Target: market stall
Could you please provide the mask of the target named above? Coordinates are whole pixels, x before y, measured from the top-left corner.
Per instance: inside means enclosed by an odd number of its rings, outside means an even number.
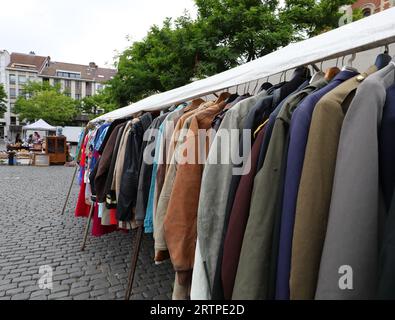
[[[52,148],[50,153],[48,150],[48,140],[53,138],[58,139],[59,137],[55,137],[57,129],[41,119],[34,123],[27,125],[22,128],[23,132],[22,134],[23,140],[18,136],[15,142],[6,144],[6,150],[1,152],[0,157],[0,164],[17,165],[37,165],[37,163],[50,163],[52,158],[54,158],[56,163],[62,163],[62,159],[66,156],[66,149],[63,144],[63,147]],[[60,137],[63,142],[64,137]]]

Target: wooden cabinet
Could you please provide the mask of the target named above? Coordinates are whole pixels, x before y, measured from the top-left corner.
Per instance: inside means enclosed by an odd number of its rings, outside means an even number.
[[[66,164],[67,148],[66,141],[66,137],[47,137],[46,140],[46,152],[49,156],[50,162],[50,164]]]

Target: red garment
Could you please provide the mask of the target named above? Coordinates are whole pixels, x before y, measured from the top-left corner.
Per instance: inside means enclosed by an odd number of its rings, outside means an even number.
[[[111,233],[117,230],[117,226],[103,226],[101,223],[101,218],[98,217],[98,205],[99,204],[95,203],[95,207],[94,212],[93,219],[92,236],[99,237],[109,233]]]
[[[116,209],[110,209],[110,224],[113,225],[118,225],[118,221],[116,217],[117,213]]]
[[[90,205],[87,205],[85,201],[85,192],[86,184],[83,182],[82,181],[80,188],[79,196],[78,197],[77,204],[75,210],[75,216],[78,217],[88,217],[89,215],[90,209]]]

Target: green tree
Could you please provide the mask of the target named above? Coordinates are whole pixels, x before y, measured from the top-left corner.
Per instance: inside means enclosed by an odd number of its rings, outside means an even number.
[[[4,87],[1,83],[0,86],[0,118],[3,117],[4,113],[8,110],[7,109],[6,103],[7,95],[5,91]]]
[[[150,29],[146,37],[141,41],[135,42],[119,56],[118,66],[118,73],[110,83],[112,95],[119,104],[124,105],[141,99],[152,94],[168,90],[188,83],[194,75],[196,60],[196,42],[200,32],[189,16],[186,15],[179,18],[173,23],[171,19],[166,19],[162,27],[154,26]]]
[[[24,88],[24,95],[19,96],[15,104],[14,111],[18,115],[21,120],[31,121],[35,121],[39,119],[43,119],[52,125],[66,125],[73,120],[77,113],[76,105],[76,101],[60,92],[60,86],[52,86],[46,82],[41,83],[35,82],[30,82]]]
[[[95,95],[86,97],[82,100],[78,106],[80,112],[88,115],[92,120],[97,114],[98,109],[102,109],[106,113],[115,110],[117,106],[111,99],[110,93],[108,88],[105,88]]]
[[[118,73],[111,82],[110,93],[114,101],[122,106],[159,92],[167,91],[205,77],[213,75],[270,53],[291,42],[303,39],[337,27],[341,14],[338,9],[343,5],[350,4],[356,0],[286,0],[282,3],[278,0],[195,0],[198,11],[195,21],[186,13],[174,20],[167,18],[161,27],[153,26],[143,40],[135,42],[118,57]]]

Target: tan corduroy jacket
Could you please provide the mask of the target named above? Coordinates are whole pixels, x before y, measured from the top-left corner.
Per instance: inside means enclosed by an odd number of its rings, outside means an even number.
[[[187,134],[185,144],[176,152],[179,154],[186,150],[185,155],[191,150],[195,153],[188,156],[186,163],[180,163],[176,165],[176,174],[164,222],[165,233],[165,237],[172,261],[174,267],[176,271],[185,271],[193,269],[197,232],[197,227],[196,223],[201,183],[201,179],[205,160],[207,156],[209,148],[209,134],[205,137],[199,137],[199,130],[210,130],[213,118],[226,106],[225,101],[197,113],[192,117],[190,126]],[[203,143],[206,148],[202,150]]]
[[[174,156],[174,151],[177,147],[176,148],[170,149],[166,159],[170,159],[168,164],[164,181],[158,200],[153,221],[154,221],[154,235],[156,256],[155,261],[160,262],[162,256],[166,257],[166,255],[161,255],[159,251],[167,251],[167,247],[164,234],[163,224],[174,182],[176,171]],[[202,110],[214,104],[210,102],[201,105],[197,110],[193,110],[186,113],[178,120],[172,137],[172,141],[178,138],[178,140],[183,141],[185,135],[189,127],[191,119],[190,119],[197,111]]]

